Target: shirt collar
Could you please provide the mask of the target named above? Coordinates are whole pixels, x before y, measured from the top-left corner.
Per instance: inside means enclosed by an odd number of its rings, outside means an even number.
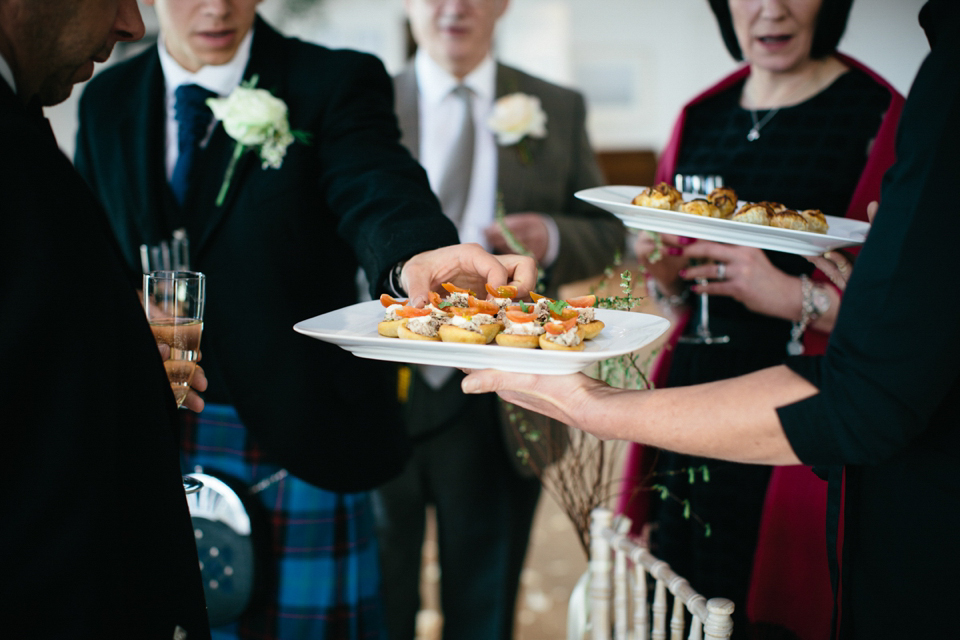
[[[434,103],[438,103],[442,100],[461,82],[443,68],[424,51],[421,47],[417,52],[414,62],[418,85],[422,99]],[[492,102],[495,92],[496,65],[491,55],[487,55],[479,65],[463,79],[462,83],[472,90],[475,95],[483,101]]]
[[[188,72],[178,63],[174,59],[166,49],[162,35],[158,40],[158,46],[160,61],[165,80],[168,97],[172,96],[177,87],[186,84],[196,84],[209,90],[221,96],[229,95],[242,81],[244,72],[249,61],[254,29],[252,27],[240,44],[234,57],[228,62],[222,65],[205,65],[195,73]]]
[[[0,77],[2,77],[10,87],[14,94],[16,95],[17,91],[16,85],[12,69],[2,55],[0,53]]]

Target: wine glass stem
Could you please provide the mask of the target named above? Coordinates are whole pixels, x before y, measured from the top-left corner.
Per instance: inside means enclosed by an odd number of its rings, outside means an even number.
[[[706,338],[710,338],[709,319],[709,296],[705,293],[700,293],[700,311],[699,324],[697,330],[697,334],[701,337]],[[697,280],[698,285],[703,286],[707,285],[707,280],[699,277]]]

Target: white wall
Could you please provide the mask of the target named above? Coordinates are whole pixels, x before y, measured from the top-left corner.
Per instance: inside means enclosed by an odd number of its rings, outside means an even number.
[[[498,28],[497,54],[504,61],[561,84],[578,87],[585,91],[590,107],[589,131],[597,149],[635,148],[662,148],[681,104],[736,66],[724,47],[706,0],[514,0]],[[286,10],[287,0],[263,0],[260,10],[265,17],[286,33],[330,46],[355,48],[379,55],[390,72],[397,72],[404,63],[404,20],[401,0],[324,0],[295,15]],[[924,0],[856,0],[841,50],[870,65],[905,94],[928,47],[915,17]],[[69,102],[47,110],[63,150],[72,156],[76,126],[76,98],[82,88],[78,88]],[[141,4],[149,28],[156,28],[151,8]]]
[[[497,45],[502,59],[559,83],[583,88],[591,103],[590,128],[594,145],[599,148],[661,148],[683,103],[737,66],[724,47],[706,0],[515,0],[502,24]],[[856,0],[840,50],[867,63],[905,94],[928,47],[916,15],[925,0]],[[544,43],[564,42],[569,47],[552,61],[548,56],[522,55],[523,47],[548,53],[551,48],[535,44],[540,33]],[[553,32],[557,21],[540,19],[562,8],[566,8],[569,31],[562,39]]]

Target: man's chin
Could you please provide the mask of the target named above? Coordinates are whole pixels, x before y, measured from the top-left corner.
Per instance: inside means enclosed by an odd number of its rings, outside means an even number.
[[[74,84],[85,82],[91,78],[93,74],[95,65],[93,60],[89,60],[77,69],[71,81]]]
[[[51,106],[62,103],[69,98],[72,93],[74,85],[87,81],[92,77],[94,69],[94,65],[93,61],[89,61],[77,69],[69,78],[61,77],[52,78],[39,90],[39,96],[41,103],[45,106]]]
[[[40,102],[43,106],[53,106],[62,103],[70,97],[73,87],[73,83],[59,84],[55,86],[42,87],[38,95]]]

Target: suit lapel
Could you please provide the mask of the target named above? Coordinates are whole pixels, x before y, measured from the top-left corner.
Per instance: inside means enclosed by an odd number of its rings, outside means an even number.
[[[419,97],[417,80],[414,66],[411,62],[403,72],[394,78],[395,102],[395,108],[402,134],[401,142],[410,152],[414,158],[419,159]]]
[[[505,146],[497,144],[497,155],[498,165],[497,188],[506,212],[519,211],[520,204],[519,199],[525,188],[525,183],[529,173],[521,162],[515,145]],[[501,64],[497,64],[496,81],[496,100],[506,95],[520,91],[522,78],[512,69]]]
[[[117,125],[117,132],[125,158],[124,166],[116,169],[130,173],[120,182],[134,194],[135,206],[127,214],[137,227],[141,238],[148,244],[155,244],[169,235],[168,221],[162,204],[165,199],[167,186],[165,172],[165,142],[166,120],[164,81],[158,55],[154,54],[146,59],[144,72],[141,76],[140,84],[131,89],[134,99],[118,101],[118,105],[127,104],[130,108],[122,112]]]
[[[217,207],[216,201],[236,146],[235,142],[224,130],[222,123],[218,123],[207,146],[197,159],[198,166],[184,207],[196,217],[192,237],[196,238],[195,252],[198,256],[210,240],[216,230],[231,213],[241,190],[255,188],[259,165],[259,158],[256,150],[248,149],[241,155],[236,164],[223,203]],[[258,77],[257,88],[265,89],[283,100],[286,93],[282,37],[257,16],[249,63],[244,73],[244,81],[249,81],[254,75]]]

